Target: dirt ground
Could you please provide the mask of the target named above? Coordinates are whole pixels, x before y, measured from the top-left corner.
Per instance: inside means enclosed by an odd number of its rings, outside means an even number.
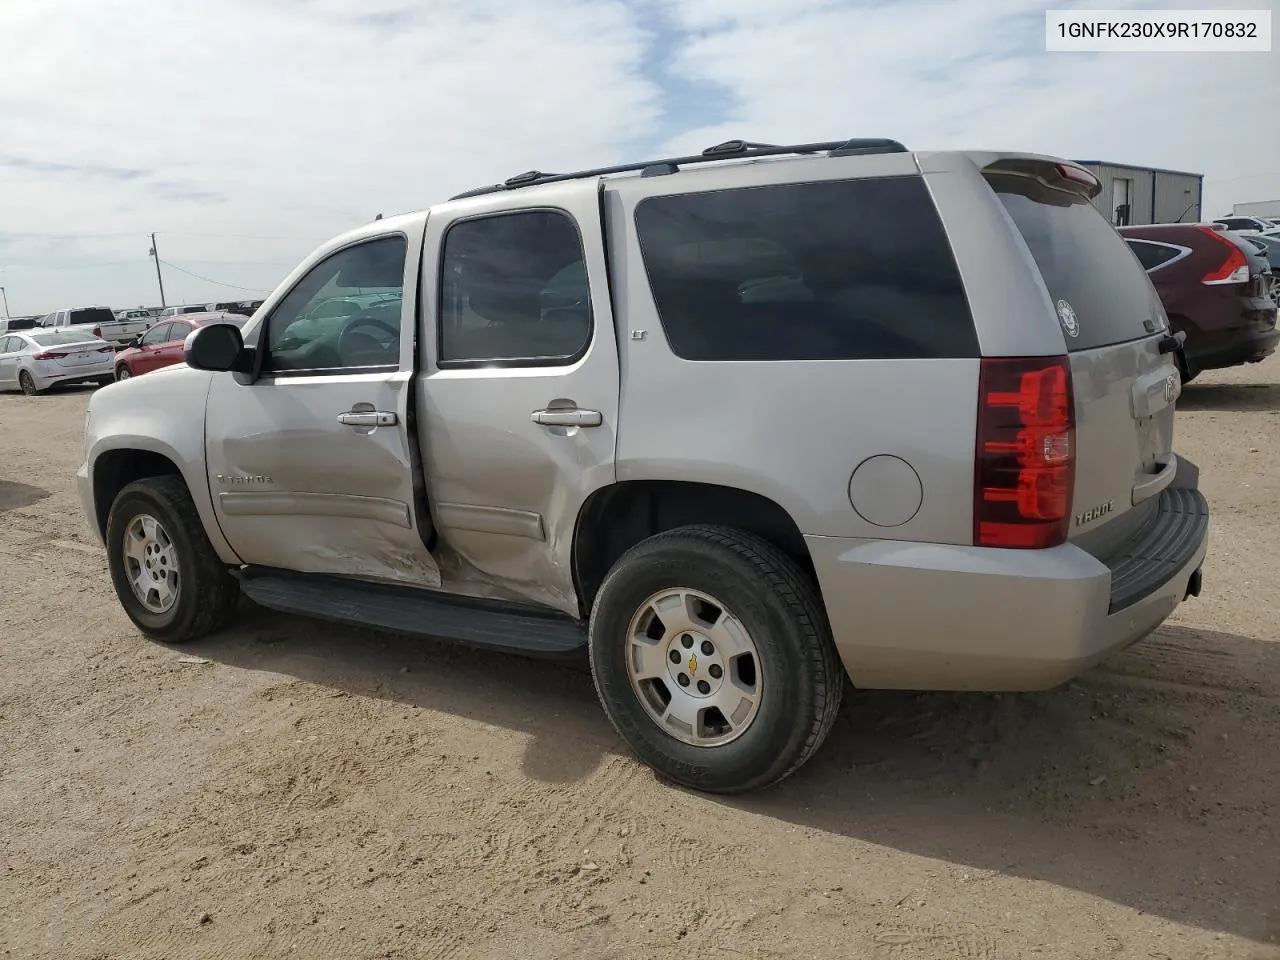
[[[245,607],[230,631],[179,649],[143,641],[121,613],[72,488],[89,389],[40,398],[0,395],[0,953],[17,958],[548,958],[868,958],[874,960],[1049,958],[1280,958],[1280,612],[1275,596],[1280,553],[1280,359],[1194,382],[1179,403],[1178,449],[1200,463],[1215,522],[1203,593],[1154,636],[1061,690],[1017,696],[863,693],[851,697],[829,742],[796,778],[767,793],[725,801],[666,786],[628,756],[603,715],[584,671],[308,622]]]

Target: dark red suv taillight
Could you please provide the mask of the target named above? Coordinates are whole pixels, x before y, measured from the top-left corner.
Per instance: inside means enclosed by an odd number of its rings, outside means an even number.
[[[1218,268],[1205,274],[1201,282],[1206,285],[1218,285],[1240,283],[1247,283],[1251,278],[1251,273],[1247,259],[1243,251],[1234,243],[1219,232],[1208,227],[1198,227],[1202,231],[1223,247],[1226,258]]]
[[[974,503],[974,543],[982,547],[1041,548],[1059,545],[1067,539],[1074,482],[1075,456],[1075,420],[1071,373],[1067,357],[1039,358],[986,358],[981,361],[976,447]]]

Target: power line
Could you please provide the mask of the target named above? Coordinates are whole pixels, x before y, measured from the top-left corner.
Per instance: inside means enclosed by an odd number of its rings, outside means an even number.
[[[168,261],[159,261],[165,266],[178,271],[199,280],[216,285],[251,292],[265,293],[270,291],[263,288],[252,288],[211,279],[194,273]]]

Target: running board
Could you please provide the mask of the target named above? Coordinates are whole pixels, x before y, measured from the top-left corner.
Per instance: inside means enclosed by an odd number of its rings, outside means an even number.
[[[371,583],[330,576],[310,575],[248,567],[236,572],[243,593],[259,605],[274,610],[361,627],[462,643],[478,647],[545,658],[569,658],[585,650],[587,639],[584,623],[556,611],[529,606],[451,596],[421,589]]]

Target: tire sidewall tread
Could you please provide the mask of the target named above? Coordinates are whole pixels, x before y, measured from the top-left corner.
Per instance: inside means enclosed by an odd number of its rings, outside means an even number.
[[[766,540],[734,528],[693,524],[655,535],[628,550],[605,579],[595,600],[590,621],[590,661],[597,692],[614,727],[641,758],[671,780],[708,792],[736,793],[780,782],[805,763],[829,733],[837,714],[843,690],[844,674],[816,588],[795,562]],[[681,586],[708,593],[726,606],[748,628],[759,652],[764,691],[758,715],[744,735],[720,747],[699,747],[684,743],[662,731],[641,705],[631,685],[626,665],[626,628],[642,602],[659,590]]]
[[[144,479],[127,485],[117,496],[109,513],[105,537],[110,575],[121,604],[138,629],[151,638],[171,643],[186,642],[209,633],[225,624],[233,612],[238,596],[238,585],[212,547],[186,485],[180,477],[167,475]],[[179,596],[173,608],[164,614],[155,614],[146,610],[134,595],[125,573],[121,544],[125,529],[134,517],[143,512],[152,514],[165,528],[177,551],[180,574]]]

